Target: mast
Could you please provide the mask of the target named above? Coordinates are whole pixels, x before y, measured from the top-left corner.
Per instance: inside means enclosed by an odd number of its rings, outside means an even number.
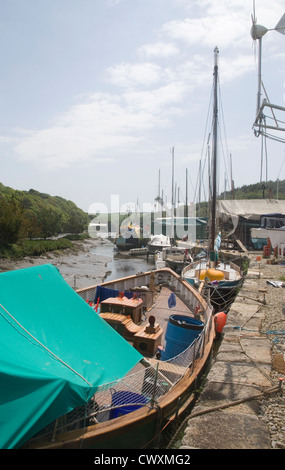
[[[172,191],[171,210],[171,247],[174,242],[174,209],[175,205],[174,198],[174,147],[171,148],[172,158]]]
[[[186,211],[185,209],[184,214],[187,218],[188,216],[188,170],[186,167],[186,196],[185,207]]]
[[[210,244],[209,249],[213,251],[214,247],[216,232],[216,206],[217,194],[216,196],[217,188],[217,143],[218,109],[218,57],[219,51],[217,47],[215,47],[214,54],[214,91],[213,114],[213,148],[212,175],[213,179],[212,192],[212,199],[211,222],[211,231]]]

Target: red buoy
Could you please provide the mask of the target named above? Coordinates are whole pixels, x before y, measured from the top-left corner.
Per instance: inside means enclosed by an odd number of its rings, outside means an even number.
[[[223,312],[218,312],[218,313],[214,315],[215,330],[217,334],[217,337],[220,337],[221,333],[222,334],[224,326],[225,326],[227,318],[227,314]]]

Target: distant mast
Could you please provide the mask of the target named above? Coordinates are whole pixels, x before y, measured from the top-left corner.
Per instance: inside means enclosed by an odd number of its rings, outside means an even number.
[[[216,218],[217,180],[217,137],[218,115],[218,63],[219,51],[217,46],[214,51],[214,91],[213,114],[213,147],[212,170],[212,185],[212,198],[211,221],[211,234],[209,247],[210,251],[214,250],[215,239],[216,235]]]

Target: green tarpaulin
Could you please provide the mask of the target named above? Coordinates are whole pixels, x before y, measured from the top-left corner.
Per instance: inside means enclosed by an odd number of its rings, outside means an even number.
[[[99,386],[123,377],[143,357],[118,334],[67,284],[54,266],[49,264],[0,274],[0,329],[1,333],[0,352],[0,448],[17,448],[42,428],[53,420],[89,400]]]

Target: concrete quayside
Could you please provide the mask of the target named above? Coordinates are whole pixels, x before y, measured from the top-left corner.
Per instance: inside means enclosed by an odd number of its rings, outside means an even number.
[[[250,262],[249,269],[242,288],[227,314],[227,321],[202,392],[193,409],[176,435],[176,444],[173,438],[168,448],[193,449],[285,449],[285,392],[283,396],[283,380],[285,376],[284,348],[285,334],[285,287],[274,287],[274,281],[278,281],[285,274],[285,264],[272,264],[273,260],[260,257],[260,253],[249,253]]]

